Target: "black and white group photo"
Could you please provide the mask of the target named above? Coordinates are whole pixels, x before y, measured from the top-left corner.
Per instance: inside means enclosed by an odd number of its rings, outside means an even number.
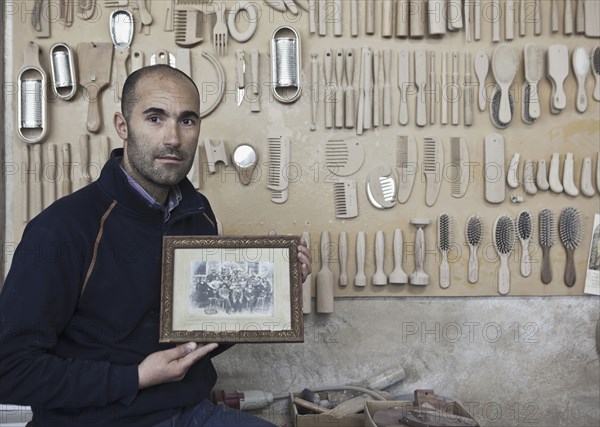
[[[202,309],[204,314],[224,316],[268,316],[273,314],[273,262],[256,262],[206,261],[192,261],[192,269],[190,303],[192,309]]]

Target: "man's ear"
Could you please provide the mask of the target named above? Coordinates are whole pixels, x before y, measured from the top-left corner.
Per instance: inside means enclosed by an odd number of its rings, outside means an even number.
[[[124,117],[121,112],[116,112],[114,115],[113,120],[113,124],[116,131],[119,137],[123,140],[127,140],[128,136],[128,128],[127,123]]]

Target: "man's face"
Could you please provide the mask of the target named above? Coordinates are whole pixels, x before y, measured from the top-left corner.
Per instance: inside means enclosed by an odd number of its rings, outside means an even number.
[[[181,77],[167,75],[162,78],[158,76],[149,76],[140,80],[137,86],[137,101],[132,109],[127,126],[127,135],[124,149],[123,167],[142,187],[157,199],[165,195],[169,188],[183,179],[191,168],[197,146],[200,129],[199,102],[196,90],[190,82]]]

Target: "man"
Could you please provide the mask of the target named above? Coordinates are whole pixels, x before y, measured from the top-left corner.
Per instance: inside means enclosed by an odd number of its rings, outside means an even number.
[[[0,402],[32,405],[35,426],[53,425],[62,427],[85,425],[112,426],[267,426],[271,423],[206,402],[217,376],[210,359],[225,349],[226,345],[186,343],[175,347],[158,343],[161,255],[163,235],[213,235],[217,233],[215,217],[207,199],[196,191],[186,178],[195,154],[200,130],[199,95],[195,84],[183,73],[164,65],[139,69],[129,77],[123,88],[122,112],[114,115],[115,130],[124,141],[124,150],[114,150],[97,181],[75,193],[58,201],[28,223],[16,253],[0,299]],[[306,246],[299,246],[299,255],[304,277],[309,273],[310,259]]]

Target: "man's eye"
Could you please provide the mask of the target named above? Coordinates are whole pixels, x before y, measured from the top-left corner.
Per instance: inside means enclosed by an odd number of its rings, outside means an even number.
[[[191,126],[195,124],[195,123],[193,119],[184,119],[183,118],[182,123],[187,126]]]
[[[154,123],[158,123],[160,120],[161,119],[157,116],[151,116],[147,119],[151,122]]]

